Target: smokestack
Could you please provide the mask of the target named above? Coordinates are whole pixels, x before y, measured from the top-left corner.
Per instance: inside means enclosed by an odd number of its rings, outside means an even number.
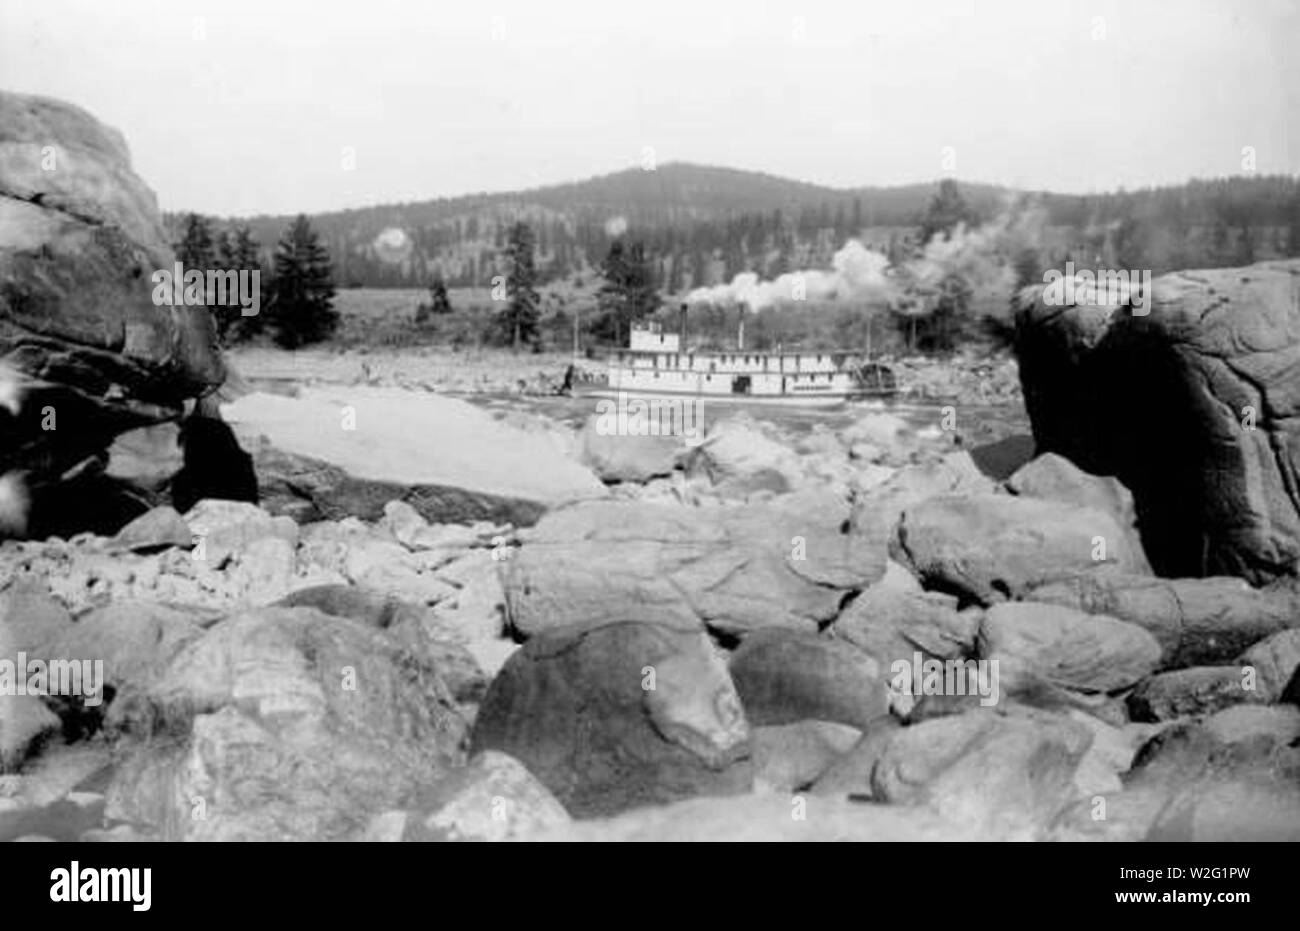
[[[740,306],[740,314],[738,322],[737,344],[737,348],[740,352],[744,350],[744,339],[745,319],[747,312],[747,305],[743,303]]]
[[[679,345],[682,350],[687,349],[687,316],[688,304],[684,302],[680,304],[679,313]]]

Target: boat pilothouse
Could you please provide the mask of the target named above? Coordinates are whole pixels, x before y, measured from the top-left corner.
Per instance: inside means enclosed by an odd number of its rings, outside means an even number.
[[[869,363],[862,352],[762,352],[744,349],[743,321],[735,350],[717,351],[687,351],[680,344],[680,334],[665,333],[658,323],[632,327],[628,348],[615,353],[609,360],[608,392],[647,396],[686,396],[725,400],[786,401],[813,403],[838,403],[849,399],[886,396],[894,393],[893,375],[886,367]]]

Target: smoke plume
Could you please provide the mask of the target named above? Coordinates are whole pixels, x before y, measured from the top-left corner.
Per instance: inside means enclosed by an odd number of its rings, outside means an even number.
[[[973,228],[959,225],[946,238],[936,235],[918,254],[898,267],[891,267],[887,256],[864,246],[858,238],[851,239],[833,256],[831,270],[811,269],[788,273],[766,282],[753,272],[741,272],[728,284],[693,289],[687,296],[687,302],[725,305],[746,304],[754,313],[769,307],[807,301],[825,303],[850,302],[892,304],[910,293],[935,291],[948,275],[961,275],[976,293],[983,291],[1008,296],[1016,283],[1012,262],[1018,250],[1040,241],[1045,215],[1040,208],[1012,203],[992,221]]]

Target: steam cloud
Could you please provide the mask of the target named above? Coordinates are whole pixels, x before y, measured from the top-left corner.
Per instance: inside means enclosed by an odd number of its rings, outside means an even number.
[[[1010,262],[1018,249],[1039,240],[1045,218],[1041,208],[1010,205],[992,221],[971,229],[959,224],[947,239],[936,235],[916,257],[892,269],[886,256],[863,245],[857,238],[851,239],[832,257],[832,270],[812,269],[785,274],[766,282],[753,272],[741,272],[728,284],[693,289],[687,296],[687,302],[723,305],[745,304],[754,313],[769,307],[802,301],[831,302],[893,303],[911,292],[935,291],[948,275],[959,274],[975,290],[1009,294],[1016,278]]]

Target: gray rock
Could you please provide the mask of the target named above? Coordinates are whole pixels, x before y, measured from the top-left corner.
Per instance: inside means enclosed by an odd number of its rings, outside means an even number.
[[[952,659],[973,653],[979,622],[978,615],[956,610],[956,599],[942,594],[892,589],[877,583],[858,596],[835,621],[832,628],[835,636],[851,643],[877,660],[883,670],[889,670],[897,660],[911,664],[915,653],[920,652],[924,658]]]
[[[117,434],[140,426],[174,419],[183,412],[184,402],[223,382],[225,373],[210,316],[204,307],[155,306],[151,273],[173,267],[174,257],[154,196],[133,172],[122,136],[77,107],[48,98],[0,93],[0,270],[0,364],[18,375],[21,412],[0,422],[0,475],[17,469],[30,470],[29,482],[54,480],[89,457],[99,457]],[[51,406],[58,412],[57,430],[42,429],[42,411]],[[58,170],[45,170],[44,153],[52,146]]]
[[[986,838],[1031,840],[1040,836],[1059,812],[1076,798],[1075,773],[1093,738],[1086,727],[1061,716],[1041,714],[1000,715],[989,711],[976,711],[908,726],[896,732],[883,751],[872,774],[872,795],[886,802],[926,805],[945,817],[986,833]]]
[[[610,814],[645,804],[659,804],[694,795],[725,795],[749,790],[752,774],[749,759],[749,729],[732,681],[704,635],[645,623],[611,623],[601,626],[550,630],[537,635],[511,657],[490,687],[474,724],[471,751],[499,750],[520,760],[576,818]]]
[[[525,536],[523,547],[502,564],[508,619],[521,638],[568,624],[601,624],[612,618],[651,622],[688,630],[712,629],[736,637],[764,627],[779,626],[814,631],[834,618],[846,593],[869,585],[884,573],[884,551],[843,530],[844,507],[835,499],[813,494],[786,497],[764,505],[692,508],[624,502],[588,502],[551,512]]]
[[[1092,614],[1108,615],[1143,627],[1154,635],[1163,649],[1162,666],[1167,668],[1230,662],[1254,644],[1275,633],[1293,627],[1300,619],[1300,599],[1287,588],[1254,589],[1238,578],[1191,579],[1164,579],[1114,572],[1080,573],[1035,587],[1025,596],[1035,601],[1068,606]]]
[[[1010,476],[1006,483],[1011,491],[1019,495],[1057,501],[1101,510],[1111,515],[1119,526],[1127,531],[1132,551],[1142,553],[1140,537],[1136,527],[1136,511],[1131,493],[1116,478],[1093,475],[1080,469],[1063,456],[1050,452],[1037,457]],[[1142,571],[1149,571],[1149,566],[1142,566]]]
[[[795,792],[811,785],[826,770],[858,744],[862,732],[857,728],[834,722],[804,720],[793,723],[773,726],[754,726],[751,737],[754,768],[755,791]]]
[[[403,834],[405,840],[469,841],[499,841],[524,840],[538,832],[568,824],[572,820],[559,801],[517,760],[504,753],[486,751],[470,761],[467,767],[454,772],[436,786],[422,808],[429,813],[415,816]]]
[[[685,448],[681,440],[671,436],[606,434],[600,431],[601,417],[592,416],[579,434],[580,454],[581,461],[591,468],[600,479],[606,483],[629,482],[643,483],[653,478],[668,475],[676,468],[678,454]]]
[[[897,527],[897,546],[900,559],[911,566],[925,584],[944,590],[956,592],[984,604],[1021,597],[1030,589],[1073,572],[1092,572],[1107,567],[1138,573],[1145,564],[1140,551],[1133,549],[1124,530],[1104,511],[1033,498],[991,495],[947,495],[929,498],[908,509]]]
[[[1147,315],[1135,316],[1126,304],[1048,305],[1041,285],[1024,289],[1016,319],[1016,348],[1027,408],[1040,451],[1059,453],[1092,474],[1116,476],[1135,495],[1146,551],[1159,574],[1171,577],[1234,575],[1259,583],[1296,573],[1300,550],[1300,494],[1294,450],[1300,447],[1300,396],[1293,373],[1300,362],[1300,307],[1295,298],[1299,259],[1243,267],[1176,272],[1154,279]]]
[[[845,800],[809,795],[761,795],[690,799],[667,805],[641,808],[611,818],[583,820],[533,835],[529,840],[605,842],[622,841],[659,842],[706,842],[952,841],[989,839],[981,832],[922,807],[859,804]]]
[[[1088,692],[1113,692],[1133,685],[1158,669],[1162,651],[1154,636],[1141,627],[1102,615],[1089,615],[1074,609],[1031,602],[994,604],[985,614],[980,627],[978,656],[998,664],[1002,690],[1011,693],[1041,683],[1065,689]]]
[[[1263,736],[1285,746],[1300,738],[1300,709],[1290,705],[1269,705],[1238,704],[1221,710],[1210,715],[1203,720],[1202,725],[1219,740],[1226,744],[1250,740]]]
[[[1135,721],[1166,721],[1185,716],[1210,713],[1241,703],[1262,702],[1268,700],[1258,692],[1245,687],[1246,678],[1240,666],[1202,666],[1183,669],[1157,674],[1145,680],[1128,696],[1128,707]]]
[[[388,501],[403,500],[432,523],[458,523],[482,520],[530,527],[546,510],[574,500],[605,497],[607,489],[588,468],[570,458],[548,437],[497,421],[490,413],[456,398],[403,389],[337,385],[303,388],[295,398],[256,392],[221,407],[222,417],[232,425],[243,447],[252,454],[264,504],[278,513],[295,513],[302,519],[338,519],[350,515],[377,521]],[[344,410],[351,410],[350,429],[340,429]],[[421,437],[437,437],[433,444],[412,441]]]
[[[1300,670],[1300,627],[1293,627],[1273,634],[1261,640],[1242,653],[1236,662],[1241,666],[1253,668],[1256,672],[1256,686],[1264,700],[1279,701],[1289,684]]]
[[[878,661],[846,642],[801,631],[770,629],[751,633],[731,657],[729,668],[747,718],[753,726],[783,725],[809,719],[842,723],[862,730],[888,712],[886,683]]]
[[[22,651],[37,656],[50,641],[72,625],[72,616],[62,602],[52,597],[46,584],[35,578],[27,578],[16,581],[0,595],[0,626],[3,630],[4,641],[13,652]],[[0,654],[0,658],[14,659],[13,654]]]
[[[185,647],[136,702],[128,721],[133,739],[119,745],[121,761],[108,792],[107,816],[143,826],[166,840],[329,840],[358,836],[376,813],[415,805],[421,788],[463,762],[464,724],[437,670],[382,631],[303,607],[262,609],[226,618]]]
[[[115,548],[136,551],[144,551],[174,547],[190,548],[194,542],[193,531],[181,516],[170,506],[163,505],[154,508],[132,521],[120,530],[110,544]]]

